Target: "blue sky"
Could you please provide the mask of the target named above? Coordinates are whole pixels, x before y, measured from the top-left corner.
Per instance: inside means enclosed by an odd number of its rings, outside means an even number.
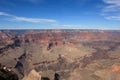
[[[120,29],[120,0],[0,0],[0,29],[114,29],[116,30]]]

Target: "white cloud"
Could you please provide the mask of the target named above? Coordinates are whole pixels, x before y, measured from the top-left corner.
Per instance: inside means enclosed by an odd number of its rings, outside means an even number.
[[[21,17],[16,17],[12,20],[19,21],[33,22],[35,23],[44,22],[56,22],[56,20],[49,19],[45,19],[33,18]]]
[[[120,5],[120,0],[103,0],[105,3],[110,4]]]
[[[106,5],[103,9],[102,13],[105,18],[108,19],[120,20],[119,17],[120,19],[120,0],[103,0],[103,1]]]
[[[56,20],[51,19],[47,19],[35,18],[21,17],[9,14],[4,12],[0,12],[0,16],[3,16],[10,17],[8,18],[12,21],[23,21],[27,22],[40,23],[52,22],[56,22]]]
[[[120,20],[120,16],[110,16],[106,17],[106,19],[113,20]]]
[[[104,12],[115,12],[119,10],[120,10],[120,6],[114,5],[110,5],[104,8]]]
[[[4,12],[0,12],[0,16],[9,16],[11,15]]]

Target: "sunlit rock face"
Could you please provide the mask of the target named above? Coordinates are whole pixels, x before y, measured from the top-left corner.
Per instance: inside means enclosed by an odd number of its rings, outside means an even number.
[[[53,44],[54,45],[60,45],[69,44],[67,45],[72,44],[76,44],[80,41],[91,41],[106,40],[120,40],[120,31],[114,31],[110,30],[112,31],[96,30],[33,30],[27,31],[28,30],[24,31],[24,32],[23,34],[21,30],[21,34],[17,33],[18,32],[8,31],[0,31],[0,41],[1,39],[0,43],[1,45],[3,44],[5,45],[6,43],[6,45],[15,43],[15,41],[18,42],[16,41],[21,42],[19,41],[24,42],[30,42],[38,44],[48,45],[51,41]],[[16,37],[17,35],[18,39],[17,41],[15,37]],[[15,34],[16,33],[18,34]]]
[[[112,67],[112,71],[114,72],[116,72],[120,73],[120,64],[118,62],[116,65],[115,63]]]
[[[94,41],[101,40],[120,40],[120,31],[109,31],[95,30],[97,31],[93,30],[87,30],[89,31],[85,30],[45,30],[43,31],[29,31],[22,35],[22,39],[25,40],[30,40],[28,41],[40,44],[45,44],[46,46],[48,42],[52,41],[54,44],[59,45],[65,44],[65,42],[71,43],[72,45],[72,43],[75,44],[77,40],[78,41],[82,41],[86,40],[88,41],[92,41],[96,40]]]
[[[0,48],[5,47],[7,45],[13,44],[14,40],[12,39],[15,38],[15,34],[10,31],[0,31]]]
[[[27,74],[29,75],[23,76],[25,77],[21,80],[41,80],[41,75],[39,75],[39,73],[34,70],[32,70]]]

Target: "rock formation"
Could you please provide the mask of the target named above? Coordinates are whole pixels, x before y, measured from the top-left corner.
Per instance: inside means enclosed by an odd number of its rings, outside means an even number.
[[[99,31],[95,30],[97,31],[93,30],[44,30],[42,31],[29,31],[25,33],[21,36],[23,40],[29,40],[27,41],[32,42],[40,44],[48,45],[50,40],[54,45],[61,45],[65,44],[65,42],[69,44],[69,43],[73,44],[77,43],[74,41],[83,41],[85,40],[90,41],[105,40],[120,40],[119,36],[120,37],[119,33],[120,35],[120,31],[111,31],[97,30]]]
[[[29,73],[33,68],[33,64],[31,59],[32,55],[28,53],[27,54],[25,50],[25,53],[21,55],[18,59],[17,63],[15,67],[16,71],[15,71],[17,74],[19,78],[20,79],[21,79],[29,74]]]
[[[51,80],[59,80],[57,79],[66,80],[75,80],[73,79],[80,80],[120,80],[120,65],[118,64],[120,61],[120,54],[119,56],[120,50],[120,31],[118,30],[66,30],[31,30],[33,31],[27,30],[23,31],[21,30],[19,35],[14,33],[14,32],[2,30],[1,32],[0,30],[0,63],[1,63],[7,67],[5,68],[10,68],[12,67],[11,71],[14,71],[18,76],[19,80],[38,80],[42,79]],[[53,74],[58,73],[55,75]]]
[[[25,76],[22,80],[41,80],[41,75],[39,75],[38,71],[37,73],[34,69],[32,70],[28,73],[29,74]]]

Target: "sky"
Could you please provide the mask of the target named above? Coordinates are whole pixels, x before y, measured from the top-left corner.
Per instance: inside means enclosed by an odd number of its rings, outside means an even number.
[[[120,0],[0,0],[0,29],[101,29],[120,30]]]

